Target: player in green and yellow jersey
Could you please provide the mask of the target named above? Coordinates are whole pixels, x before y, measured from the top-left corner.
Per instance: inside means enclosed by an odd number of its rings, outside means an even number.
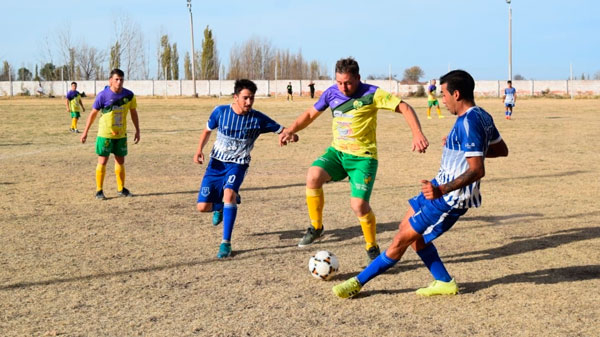
[[[325,90],[319,100],[298,117],[294,123],[280,134],[280,146],[291,140],[293,134],[307,127],[329,107],[332,111],[333,121],[332,129],[333,135],[333,142],[323,155],[316,160],[308,170],[306,186],[306,199],[311,225],[298,245],[301,247],[311,244],[323,235],[323,218],[324,196],[322,186],[329,181],[337,181],[349,177],[351,192],[351,207],[358,219],[366,242],[367,255],[370,262],[381,253],[376,240],[376,219],[369,202],[378,166],[376,138],[377,113],[380,108],[401,113],[405,118],[413,134],[412,149],[422,153],[428,146],[428,142],[421,130],[421,126],[413,108],[397,97],[375,86],[360,82],[358,63],[352,58],[340,59],[336,64],[336,84]]]
[[[134,138],[135,145],[140,141],[140,134],[136,98],[130,90],[123,88],[124,74],[120,69],[115,69],[110,72],[109,85],[98,94],[93,105],[93,109],[88,117],[85,128],[81,136],[81,142],[85,144],[89,129],[100,111],[99,128],[96,143],[96,152],[99,156],[96,171],[96,180],[97,186],[96,199],[106,199],[103,190],[103,185],[108,159],[112,152],[115,158],[115,167],[118,195],[128,197],[133,195],[124,187],[125,175],[124,161],[127,154],[127,114],[131,112],[131,118],[136,130]]]
[[[66,98],[66,104],[67,112],[70,112],[71,118],[71,124],[70,131],[73,132],[78,133],[77,124],[78,120],[80,117],[80,108],[85,113],[85,108],[82,102],[80,93],[77,90],[77,82],[71,82],[71,90],[67,93]]]
[[[435,105],[438,116],[438,118],[444,118],[444,117],[441,113],[441,112],[438,100],[436,94],[436,80],[432,79],[429,86],[428,87],[427,91],[428,95],[428,101],[427,118],[431,120],[431,109],[433,105],[434,107]]]

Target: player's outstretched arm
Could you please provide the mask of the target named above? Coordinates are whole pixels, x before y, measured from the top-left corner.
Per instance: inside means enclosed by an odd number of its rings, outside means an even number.
[[[139,120],[138,116],[137,109],[130,109],[131,117],[133,123],[136,130],[134,138],[134,143],[137,144],[140,140],[140,135]]]
[[[412,145],[412,151],[416,150],[420,153],[425,153],[425,152],[429,145],[429,143],[422,131],[420,123],[416,114],[413,108],[405,102],[402,102],[397,106],[395,111],[401,113],[404,117],[411,130],[413,136]]]
[[[204,158],[203,149],[209,139],[211,134],[211,130],[207,129],[204,129],[200,137],[198,148],[194,156],[194,162],[198,164],[203,164],[204,162]]]
[[[87,136],[89,129],[93,123],[99,111],[100,110],[94,109],[92,109],[92,110],[88,116],[86,122],[85,128],[80,138],[81,142],[84,143],[86,142]]]
[[[504,157],[508,156],[509,151],[507,147],[507,146],[503,140],[501,140],[501,141],[497,143],[491,144],[490,145],[486,154],[486,158],[489,158]]]
[[[313,122],[317,118],[321,115],[322,111],[319,111],[314,108],[314,106],[311,106],[302,113],[294,122],[289,128],[285,128],[279,135],[279,145],[283,146],[294,139],[294,134],[305,128]]]

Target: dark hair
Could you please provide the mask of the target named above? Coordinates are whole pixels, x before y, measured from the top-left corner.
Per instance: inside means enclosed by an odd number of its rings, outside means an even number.
[[[109,78],[110,78],[114,75],[116,74],[117,75],[120,77],[124,77],[124,72],[121,70],[117,68],[113,69],[110,73],[110,75]]]
[[[235,81],[234,90],[234,95],[238,95],[240,94],[242,90],[246,89],[252,92],[252,94],[255,94],[257,90],[257,86],[256,85],[253,81],[246,79],[240,79]]]
[[[459,91],[460,95],[460,99],[464,99],[474,103],[474,95],[473,95],[475,84],[474,80],[470,74],[463,70],[453,70],[444,75],[440,79],[440,85],[446,84],[447,91],[451,94],[455,91]]]
[[[350,57],[347,58],[338,60],[336,63],[335,71],[336,73],[345,74],[345,73],[354,75],[358,76],[359,74],[359,67],[358,63],[354,58]]]
[[[72,83],[71,81],[71,85],[74,85],[72,84],[77,85],[77,82],[73,81]]]
[[[506,82],[512,84],[512,82],[513,81],[509,80]]]

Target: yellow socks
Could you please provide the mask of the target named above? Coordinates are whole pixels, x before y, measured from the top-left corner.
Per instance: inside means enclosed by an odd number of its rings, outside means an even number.
[[[99,191],[103,189],[103,184],[106,171],[106,165],[98,164],[97,163],[96,172],[96,177],[97,191]]]
[[[322,228],[323,224],[323,215],[324,197],[322,188],[316,189],[312,189],[306,188],[306,200],[308,208],[309,216],[312,226],[316,229]]]
[[[76,128],[77,130],[77,123],[78,119],[76,118],[72,118],[72,121],[71,128],[75,130]]]
[[[117,184],[117,189],[118,191],[122,191],[124,186],[125,176],[125,170],[124,165],[121,165],[116,162],[115,163],[115,172]]]
[[[428,107],[427,112],[427,117],[429,118],[431,113],[431,109],[432,108]]]
[[[364,216],[358,218],[362,229],[366,244],[366,248],[367,250],[372,247],[377,245],[376,240],[376,218],[372,210]]]
[[[445,116],[442,116],[441,111],[439,107],[440,106],[436,106],[437,113],[439,118],[443,118]]]

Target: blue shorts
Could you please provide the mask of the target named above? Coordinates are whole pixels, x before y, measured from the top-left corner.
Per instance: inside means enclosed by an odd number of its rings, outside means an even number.
[[[505,107],[510,107],[510,108],[514,107],[514,103],[505,103]]]
[[[431,200],[426,199],[422,193],[409,200],[409,203],[416,213],[408,220],[414,230],[423,236],[425,243],[429,243],[451,228],[460,217],[466,213],[468,209],[458,209],[450,207],[442,198]]]
[[[223,194],[223,190],[227,188],[231,189],[238,193],[247,171],[249,165],[224,162],[211,158],[206,169],[199,192],[197,202],[218,203],[222,202]]]

